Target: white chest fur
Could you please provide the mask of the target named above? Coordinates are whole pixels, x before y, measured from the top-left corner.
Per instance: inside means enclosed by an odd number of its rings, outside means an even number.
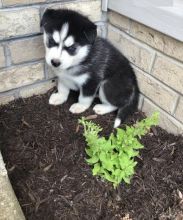
[[[61,83],[62,83],[67,87],[72,90],[76,90],[75,91],[79,90],[79,89],[87,80],[89,76],[87,73],[85,73],[81,75],[76,75],[75,77],[74,72],[78,71],[78,69],[74,71],[72,70],[71,72],[70,70],[68,71],[56,72],[56,74]]]

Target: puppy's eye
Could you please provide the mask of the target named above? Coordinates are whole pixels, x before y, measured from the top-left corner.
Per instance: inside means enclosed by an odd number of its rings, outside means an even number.
[[[66,46],[66,50],[70,53],[73,54],[76,50],[77,49],[77,45],[75,44],[71,45],[73,46],[67,47]]]
[[[55,47],[60,45],[54,41],[53,38],[49,38],[48,43],[48,47]]]

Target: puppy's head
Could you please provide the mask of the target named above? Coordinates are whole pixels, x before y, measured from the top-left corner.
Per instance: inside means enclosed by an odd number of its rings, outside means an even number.
[[[79,64],[84,61],[88,54],[91,46],[94,42],[96,37],[97,32],[96,29],[96,25],[93,23],[86,17],[74,11],[70,10],[63,9],[61,10],[47,9],[44,14],[41,21],[41,25],[43,29],[44,44],[46,49],[46,54],[45,56],[47,64],[55,68],[60,69],[66,69]]]

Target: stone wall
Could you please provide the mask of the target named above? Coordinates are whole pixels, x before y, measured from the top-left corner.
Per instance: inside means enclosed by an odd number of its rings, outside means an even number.
[[[141,93],[141,98],[139,108],[148,114],[150,114],[157,109],[160,113],[160,125],[170,132],[178,134],[183,134],[183,43],[161,33],[128,18],[109,10],[108,15],[108,38],[120,51],[126,55],[131,62],[136,73]]]
[[[53,74],[50,74],[48,69],[45,64],[44,59],[44,49],[40,27],[40,19],[42,14],[46,8],[68,8],[76,10],[86,15],[98,24],[100,34],[103,29],[103,22],[101,22],[101,0],[72,0],[74,1],[64,0],[60,1],[56,0],[0,0],[0,104],[5,104],[16,98],[32,96],[32,95],[44,93],[55,85],[53,81]]]

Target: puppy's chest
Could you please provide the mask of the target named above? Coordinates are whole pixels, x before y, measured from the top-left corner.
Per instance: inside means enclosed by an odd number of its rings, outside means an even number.
[[[87,81],[89,77],[88,73],[84,73],[80,75],[71,75],[67,72],[65,72],[59,75],[59,80],[66,86],[70,89],[73,90],[79,90],[84,83],[86,83],[86,81]]]

